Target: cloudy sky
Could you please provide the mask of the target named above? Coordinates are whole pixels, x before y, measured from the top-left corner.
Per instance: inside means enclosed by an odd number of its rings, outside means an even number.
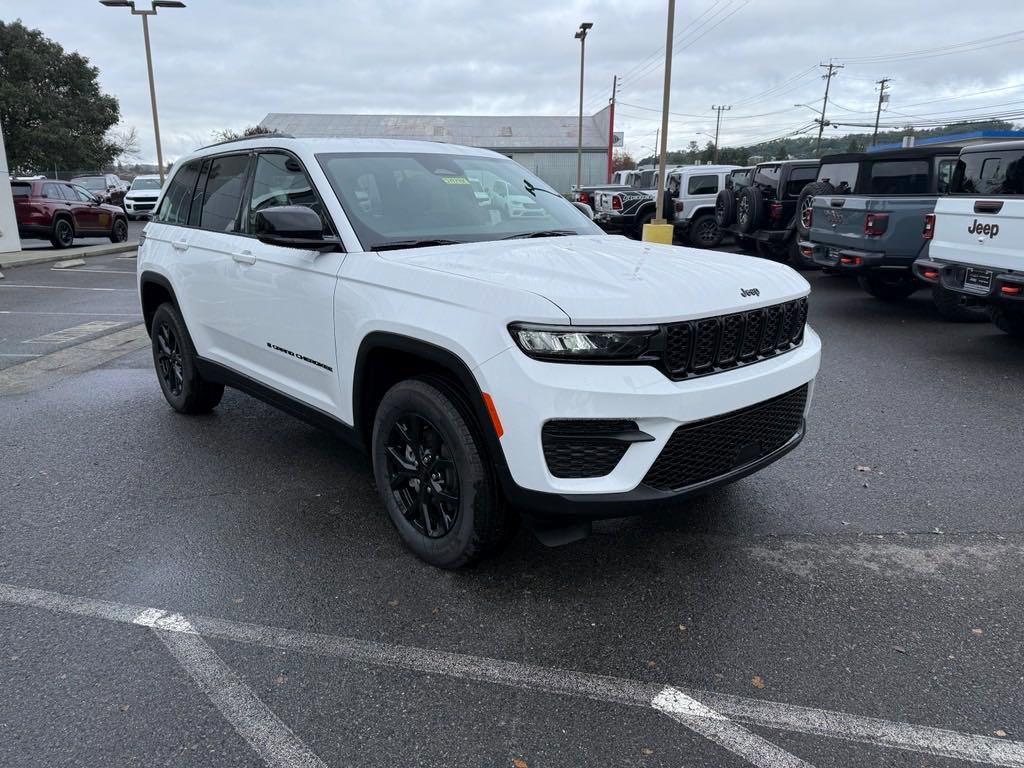
[[[210,141],[213,130],[256,124],[268,112],[490,114],[576,114],[580,44],[572,36],[581,20],[595,23],[587,41],[586,112],[605,106],[614,74],[623,77],[617,128],[625,131],[627,148],[642,156],[654,145],[661,101],[666,0],[519,0],[513,3],[471,0],[188,0],[186,10],[162,10],[151,26],[165,153],[170,159]],[[832,82],[830,120],[847,123],[872,122],[876,97],[874,80],[891,76],[891,104],[882,124],[1006,113],[1024,122],[1024,8],[1022,0],[991,0],[976,8],[960,0],[859,0],[847,3],[818,0],[680,0],[677,11],[669,145],[678,149],[715,131],[712,104],[733,104],[723,118],[722,146],[772,138],[809,127],[816,114],[799,102],[818,108],[824,85],[818,64],[832,59],[847,66]],[[140,20],[123,9],[105,9],[95,0],[0,0],[0,19],[20,19],[70,50],[81,52],[99,68],[102,88],[120,99],[124,124],[139,128],[143,161],[155,159]],[[853,133],[863,128],[826,129]]]

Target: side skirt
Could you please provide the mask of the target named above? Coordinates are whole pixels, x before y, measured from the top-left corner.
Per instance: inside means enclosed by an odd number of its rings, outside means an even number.
[[[323,410],[299,401],[288,395],[218,363],[197,356],[197,366],[203,379],[242,391],[272,406],[313,426],[323,429],[340,438],[352,446],[365,453],[366,448],[353,426],[349,425]]]

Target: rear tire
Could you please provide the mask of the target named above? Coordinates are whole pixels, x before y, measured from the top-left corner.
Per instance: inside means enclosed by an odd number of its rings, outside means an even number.
[[[126,219],[122,218],[116,218],[111,229],[110,239],[112,243],[121,243],[127,241],[128,237],[128,228]]]
[[[446,383],[432,379],[410,379],[399,382],[385,394],[375,414],[371,444],[375,481],[388,514],[405,546],[424,561],[442,569],[462,568],[497,550],[511,535],[513,519],[502,498],[487,457],[487,450],[475,422],[464,407],[460,408],[461,398]]]
[[[932,289],[933,301],[940,316],[947,321],[966,323],[988,322],[990,318],[988,306],[984,302],[945,288],[936,284]]]
[[[999,305],[995,305],[990,308],[992,322],[1002,331],[1018,339],[1024,339],[1024,312],[1009,310]]]
[[[67,216],[61,216],[54,221],[50,241],[54,248],[59,249],[63,249],[72,247],[74,240],[74,227],[72,222]]]
[[[715,248],[722,242],[722,232],[717,223],[715,215],[710,213],[705,213],[690,222],[687,234],[688,241],[691,246],[699,248]]]
[[[755,187],[744,187],[736,197],[736,230],[746,234],[756,231],[764,217],[764,200],[760,190]]]
[[[892,275],[882,272],[874,272],[858,276],[858,282],[862,289],[874,297],[883,301],[898,301],[906,299],[920,287],[916,279],[903,273]]]
[[[157,377],[166,400],[173,409],[184,414],[197,414],[208,413],[220,403],[225,386],[204,380],[199,373],[195,348],[179,311],[173,304],[166,302],[159,306],[154,314],[151,326],[152,349]]]

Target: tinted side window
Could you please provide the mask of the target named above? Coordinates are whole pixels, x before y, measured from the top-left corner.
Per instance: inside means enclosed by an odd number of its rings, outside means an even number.
[[[780,167],[776,165],[772,166],[762,166],[755,169],[754,176],[754,183],[760,185],[775,188],[778,184],[780,172]]]
[[[161,223],[184,225],[188,223],[189,209],[192,196],[198,178],[201,161],[197,160],[189,163],[179,169],[170,181],[156,217]]]
[[[213,159],[206,180],[199,227],[212,231],[227,232],[235,231],[249,159],[247,155],[230,155]]]
[[[867,193],[880,195],[897,194],[926,194],[928,190],[928,182],[929,164],[927,160],[913,160],[882,161],[871,164]]]
[[[47,199],[62,200],[65,198],[61,193],[61,189],[60,185],[52,183],[47,183],[42,186],[42,196]]]
[[[817,176],[818,181],[831,183],[837,193],[844,194],[852,193],[856,187],[859,165],[856,161],[849,163],[823,164],[819,169]]]
[[[13,183],[11,186],[13,197],[17,198],[20,197],[31,197],[31,185],[23,183]]]
[[[702,175],[700,176],[691,176],[688,182],[688,194],[693,195],[715,194],[718,190],[718,175]]]
[[[74,200],[76,195],[79,202],[93,203],[98,202],[97,198],[88,190],[82,187],[76,185],[72,185],[69,187],[64,187],[65,196],[69,199]]]
[[[959,180],[955,185],[955,191],[969,194],[992,195],[1024,195],[1024,150],[1006,150],[997,152],[981,153],[966,153],[960,157]]]
[[[941,158],[937,160],[936,171],[936,191],[940,194],[946,194],[950,192],[954,173],[957,163],[956,158]]]
[[[254,173],[248,215],[248,232],[255,232],[255,219],[258,211],[274,207],[298,205],[308,207],[316,212],[324,220],[325,214],[309,179],[298,162],[289,155],[282,153],[261,153],[257,157]]]
[[[786,185],[785,196],[792,198],[798,197],[800,193],[809,182],[814,181],[817,176],[817,167],[799,167],[792,169]]]

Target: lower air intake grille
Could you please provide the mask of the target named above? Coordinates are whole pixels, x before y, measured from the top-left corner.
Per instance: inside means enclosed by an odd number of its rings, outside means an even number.
[[[591,478],[605,476],[615,468],[629,447],[629,442],[625,442],[612,436],[637,431],[636,422],[627,420],[583,419],[551,420],[544,424],[542,431],[542,444],[548,469],[553,476],[563,478]]]
[[[780,449],[800,431],[809,388],[805,385],[788,393],[743,409],[677,428],[643,480],[644,484],[660,490],[678,490],[728,474]]]

